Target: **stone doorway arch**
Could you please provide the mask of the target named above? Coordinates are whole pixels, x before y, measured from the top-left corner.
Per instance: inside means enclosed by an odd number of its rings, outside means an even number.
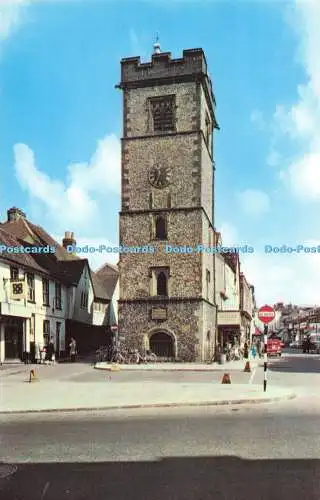
[[[171,359],[175,359],[175,354],[176,350],[175,341],[173,337],[170,333],[161,330],[161,331],[152,332],[149,338],[149,342],[150,350],[159,358]]]

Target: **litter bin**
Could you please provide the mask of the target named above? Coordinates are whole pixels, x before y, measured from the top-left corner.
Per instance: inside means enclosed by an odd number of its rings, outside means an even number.
[[[219,364],[225,364],[226,362],[226,354],[222,353],[223,354],[220,354],[219,360]]]

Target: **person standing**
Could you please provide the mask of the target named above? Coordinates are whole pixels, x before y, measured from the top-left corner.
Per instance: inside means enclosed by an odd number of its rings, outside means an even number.
[[[72,337],[69,345],[70,351],[70,356],[71,362],[75,362],[76,360],[77,349],[76,340]]]
[[[258,339],[257,344],[257,352],[260,359],[261,359],[262,355],[261,341],[262,340]]]
[[[36,342],[35,345],[35,362],[36,364],[40,364],[41,362],[41,347],[39,342]]]
[[[257,353],[256,345],[254,344],[252,344],[251,351],[252,356],[254,360],[255,360]]]
[[[248,359],[249,355],[249,352],[247,340],[244,344],[244,359]]]
[[[46,355],[46,359],[50,365],[55,363],[55,348],[53,339],[51,336],[47,349]]]

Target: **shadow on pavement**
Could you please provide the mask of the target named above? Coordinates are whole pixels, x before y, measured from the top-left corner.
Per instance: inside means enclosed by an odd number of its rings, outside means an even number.
[[[270,371],[281,372],[306,373],[320,373],[320,356],[308,356],[306,353],[305,357],[296,358],[292,357],[288,358],[282,358],[278,360],[274,363],[268,361],[268,368]]]
[[[224,456],[214,457],[167,458],[151,462],[122,462],[21,464],[13,475],[0,479],[0,492],[4,500],[33,500],[37,499],[50,500],[161,500],[299,500],[320,500],[320,460],[288,460],[246,460],[235,457]]]

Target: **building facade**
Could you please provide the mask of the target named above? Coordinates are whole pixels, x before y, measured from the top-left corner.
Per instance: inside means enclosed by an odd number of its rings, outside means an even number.
[[[217,317],[218,329],[218,340],[220,345],[227,343],[240,343],[241,337],[240,291],[239,270],[240,268],[239,255],[235,253],[218,253],[215,255],[216,267],[216,302],[218,309]],[[217,246],[222,246],[221,234],[217,232]]]
[[[120,221],[120,246],[145,248],[139,253],[121,253],[119,263],[119,333],[129,348],[151,349],[160,357],[184,361],[205,360],[212,356],[215,344],[216,330],[216,311],[214,291],[214,258],[207,252],[179,253],[173,252],[172,247],[196,247],[200,244],[212,247],[214,239],[214,189],[213,132],[217,125],[215,115],[215,99],[208,74],[205,56],[202,49],[184,50],[182,59],[171,59],[171,53],[154,53],[150,63],[141,63],[139,58],[122,59],[121,64],[121,82],[119,87],[123,92],[122,185]]]
[[[61,245],[41,228],[31,223],[20,209],[13,208],[8,211],[8,217],[5,223],[0,224],[0,242],[4,248],[0,255],[0,362],[18,361],[27,357],[32,359],[36,343],[42,348],[52,337],[58,358],[66,355],[71,336],[75,336],[82,354],[97,347],[102,343],[106,344],[111,335],[109,316],[110,305],[113,299],[95,273],[91,271],[87,259],[81,259],[67,252],[66,246],[75,242],[73,233],[66,233]],[[6,252],[5,247],[22,248],[23,252]]]
[[[254,311],[255,309],[253,295],[253,287],[248,282],[245,277],[245,276],[241,271],[240,276],[240,304],[241,326],[241,336],[243,341],[250,342],[252,337],[253,328],[254,320]]]

